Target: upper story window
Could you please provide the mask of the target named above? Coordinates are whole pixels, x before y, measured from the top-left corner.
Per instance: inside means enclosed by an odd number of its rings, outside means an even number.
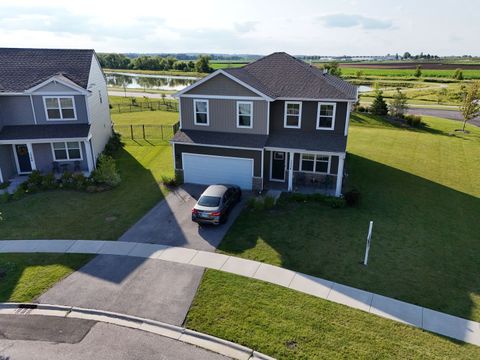
[[[208,100],[201,100],[195,99],[194,102],[194,121],[195,125],[209,126],[209,107]]]
[[[80,142],[56,142],[52,143],[53,153],[55,161],[63,161],[78,160],[82,160],[82,155],[80,146]]]
[[[76,120],[75,105],[73,96],[67,97],[44,97],[46,116],[46,120]]]
[[[300,102],[285,102],[284,125],[285,128],[300,128],[301,126],[301,121],[302,103]]]
[[[321,173],[329,173],[330,167],[330,157],[321,155],[309,154],[301,154],[301,164],[300,171],[308,172]]]
[[[326,103],[318,102],[317,118],[317,122],[316,129],[323,130],[333,130],[335,125],[335,121],[336,103]]]
[[[253,102],[239,102],[241,101],[237,102],[237,127],[242,128],[252,128],[253,126]]]

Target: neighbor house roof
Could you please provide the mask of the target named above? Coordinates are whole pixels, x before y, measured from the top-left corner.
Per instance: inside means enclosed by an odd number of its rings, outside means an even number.
[[[207,145],[216,145],[223,146],[256,148],[261,149],[265,146],[268,136],[266,135],[248,134],[244,134],[221,132],[194,130],[179,130],[172,139],[171,142],[176,143],[182,143],[192,145],[196,144]]]
[[[90,128],[90,124],[57,124],[53,125],[22,125],[4,126],[0,132],[0,141],[5,140],[16,140],[39,139],[64,139],[83,138],[87,138],[89,134]]]
[[[357,90],[355,86],[335,76],[325,73],[317,67],[308,64],[284,52],[277,52],[239,68],[222,69],[227,73],[258,90],[271,98],[332,99],[351,100],[355,100],[357,96]]]
[[[56,75],[60,75],[68,79],[84,89],[87,88],[91,64],[95,50],[50,49],[32,49],[10,48],[0,48],[0,92],[22,92],[35,86]]]

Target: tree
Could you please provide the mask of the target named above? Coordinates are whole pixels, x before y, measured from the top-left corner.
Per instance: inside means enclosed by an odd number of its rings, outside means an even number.
[[[454,76],[453,77],[458,80],[464,80],[463,72],[461,68],[457,68],[454,73]]]
[[[461,112],[464,119],[462,131],[465,132],[466,123],[476,117],[480,115],[480,82],[476,81],[469,86],[464,96],[462,103],[460,107]]]
[[[437,92],[437,103],[440,104],[443,102],[448,94],[447,88],[443,87]]]
[[[339,62],[333,61],[323,65],[323,69],[327,71],[330,75],[337,76],[341,76],[341,70],[338,63]]]
[[[356,73],[356,77],[358,78],[362,78],[364,74],[365,73],[361,70],[357,70]]]
[[[382,90],[376,90],[375,95],[375,97],[372,104],[370,108],[371,113],[375,115],[381,115],[383,116],[388,114],[388,108],[387,104],[384,99]]]
[[[414,71],[414,76],[418,78],[421,77],[422,74],[421,67],[422,69],[421,65],[417,65],[416,68],[415,73]]]
[[[195,64],[195,68],[197,72],[204,73],[209,73],[213,71],[209,64],[210,58],[210,56],[206,55],[200,55]]]
[[[403,55],[404,60],[405,59],[407,59],[411,58],[411,54],[409,52],[405,52]]]
[[[390,104],[390,112],[392,116],[400,118],[402,117],[408,108],[407,103],[407,96],[399,90],[398,88],[396,92],[393,96],[392,100]]]

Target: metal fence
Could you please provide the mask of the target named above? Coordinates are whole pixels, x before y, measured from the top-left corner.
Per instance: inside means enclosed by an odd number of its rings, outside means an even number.
[[[179,129],[179,124],[178,122],[172,125],[156,125],[152,124],[128,125],[114,125],[114,130],[121,135],[122,139],[141,140],[141,139],[148,140],[170,140],[173,136]]]
[[[149,111],[160,110],[167,111],[178,112],[178,103],[175,101],[168,100],[166,101],[158,101],[138,102],[134,104],[111,104],[111,113],[123,113],[130,112]]]

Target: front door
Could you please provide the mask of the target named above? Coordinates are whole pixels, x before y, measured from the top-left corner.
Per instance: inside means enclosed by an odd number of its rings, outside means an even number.
[[[15,150],[19,168],[19,173],[28,173],[32,172],[32,170],[28,148],[26,144],[19,144],[15,145]]]
[[[271,172],[271,180],[276,181],[284,182],[285,180],[285,171],[286,153],[284,152],[280,152],[274,151],[273,153],[272,151]]]

